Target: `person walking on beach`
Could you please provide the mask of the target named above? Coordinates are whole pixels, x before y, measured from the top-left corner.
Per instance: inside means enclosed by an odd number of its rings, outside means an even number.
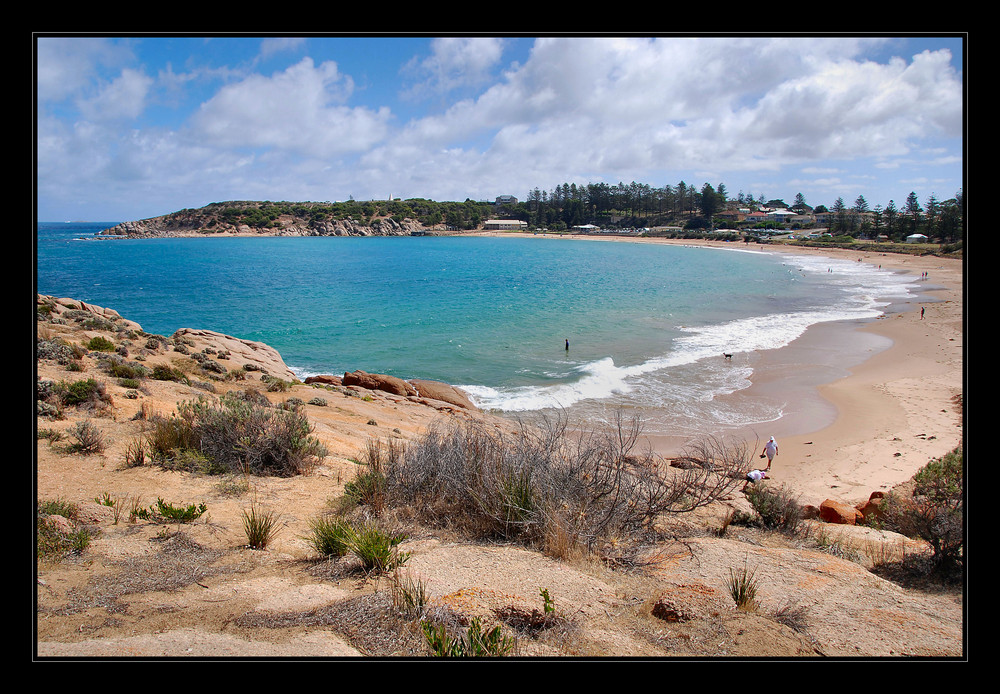
[[[762,479],[767,479],[767,471],[765,470],[754,469],[746,474],[746,481],[740,492],[745,492],[750,484],[754,484]]]
[[[768,459],[768,462],[766,470],[769,470],[771,466],[773,458],[778,454],[778,447],[773,435],[765,445],[760,457],[764,459],[765,455]]]

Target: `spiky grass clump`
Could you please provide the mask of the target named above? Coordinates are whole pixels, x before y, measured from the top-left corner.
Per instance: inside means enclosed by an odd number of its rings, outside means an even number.
[[[730,576],[727,582],[728,589],[738,609],[750,612],[756,611],[758,606],[757,602],[758,582],[756,576],[756,570],[749,570],[745,564],[742,569],[736,570],[730,568],[729,572]]]
[[[272,510],[265,510],[255,503],[249,509],[242,512],[244,530],[248,541],[248,546],[252,549],[262,550],[267,548],[276,535],[279,529],[279,515]]]
[[[309,524],[310,533],[305,538],[317,553],[324,557],[343,557],[350,551],[350,543],[353,532],[352,526],[346,519],[335,516],[325,516],[312,520]]]
[[[370,520],[352,521],[340,516],[330,515],[310,521],[310,535],[304,537],[320,555],[326,557],[342,557],[350,553],[361,561],[362,569],[367,573],[385,573],[397,569],[407,561],[409,554],[398,550],[398,545],[407,538],[405,534],[387,531],[378,523]]]
[[[451,637],[443,625],[438,626],[428,621],[421,622],[426,640],[434,656],[441,657],[500,657],[508,654],[516,645],[515,640],[504,633],[500,624],[484,631],[482,627],[480,617],[472,619],[464,636]]]

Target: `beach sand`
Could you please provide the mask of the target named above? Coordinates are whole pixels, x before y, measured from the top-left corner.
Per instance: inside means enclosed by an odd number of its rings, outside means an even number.
[[[828,498],[854,503],[866,501],[873,491],[885,491],[904,482],[931,459],[943,455],[963,442],[962,400],[964,389],[964,326],[963,263],[961,259],[770,244],[759,248],[766,252],[824,256],[876,264],[886,270],[909,273],[920,286],[916,297],[890,306],[879,320],[816,324],[785,348],[758,354],[751,387],[739,395],[778,398],[786,403],[786,415],[779,421],[742,433],[751,444],[758,435],[761,449],[769,436],[776,437],[780,449],[770,471],[773,482],[790,486],[802,503],[817,505]],[[562,235],[558,238],[614,242],[653,243],[693,246],[734,247],[726,242]],[[659,437],[650,441],[657,453],[674,456],[686,441]],[[524,238],[525,234],[489,233]]]

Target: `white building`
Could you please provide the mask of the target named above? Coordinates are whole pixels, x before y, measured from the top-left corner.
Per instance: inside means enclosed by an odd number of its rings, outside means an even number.
[[[487,230],[522,230],[527,227],[527,223],[521,220],[505,219],[492,219],[484,221],[483,228]]]

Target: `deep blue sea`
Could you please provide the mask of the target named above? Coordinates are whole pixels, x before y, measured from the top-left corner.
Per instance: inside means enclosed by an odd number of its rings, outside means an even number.
[[[557,408],[599,419],[608,406],[636,407],[653,414],[646,426],[650,433],[691,433],[714,421],[746,424],[780,418],[782,403],[728,403],[721,412],[719,396],[747,388],[756,353],[786,346],[814,323],[877,318],[891,301],[912,296],[914,279],[855,262],[772,253],[736,244],[728,249],[544,238],[442,237],[368,237],[95,239],[93,234],[118,222],[98,223],[40,223],[37,227],[36,291],[112,308],[150,332],[168,336],[181,327],[209,329],[271,345],[300,377],[361,370],[443,381],[464,387],[481,407],[517,414]]]

